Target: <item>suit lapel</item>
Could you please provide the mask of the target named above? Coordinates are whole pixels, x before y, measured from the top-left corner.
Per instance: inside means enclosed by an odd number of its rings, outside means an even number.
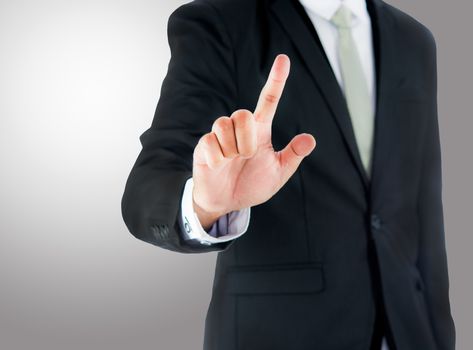
[[[320,92],[327,104],[342,134],[352,159],[362,179],[362,182],[367,190],[369,186],[369,180],[362,164],[353,130],[347,105],[343,93],[333,72],[322,51],[319,47],[314,39],[314,34],[309,29],[302,19],[295,6],[301,6],[290,0],[275,0],[272,5],[272,10],[284,29],[292,40],[308,70],[313,78]]]
[[[293,42],[331,112],[340,130],[352,159],[361,177],[366,190],[375,195],[380,187],[387,164],[392,143],[396,141],[393,137],[397,127],[395,116],[392,112],[393,107],[391,97],[394,89],[400,82],[400,69],[396,63],[395,33],[393,20],[385,8],[382,0],[367,0],[367,7],[372,21],[373,31],[373,47],[375,55],[376,73],[376,98],[374,144],[372,159],[371,181],[370,182],[362,164],[345,99],[339,85],[322,49],[317,44],[317,35],[313,27],[307,26],[302,19],[297,7],[296,0],[274,0],[271,9]],[[313,29],[312,34],[309,28]]]

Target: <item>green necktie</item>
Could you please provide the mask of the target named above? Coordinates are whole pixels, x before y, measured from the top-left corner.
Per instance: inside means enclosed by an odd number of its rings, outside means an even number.
[[[330,20],[338,28],[338,51],[340,68],[344,87],[344,92],[356,140],[362,163],[369,177],[371,171],[370,166],[372,151],[374,124],[374,114],[372,108],[371,100],[365,75],[362,67],[357,49],[351,33],[351,11],[342,4]]]

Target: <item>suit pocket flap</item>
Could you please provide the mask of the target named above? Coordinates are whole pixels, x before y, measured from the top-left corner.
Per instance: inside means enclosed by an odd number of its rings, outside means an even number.
[[[272,266],[268,267],[250,266],[229,268],[224,279],[225,289],[228,293],[235,294],[288,294],[317,293],[323,290],[324,282],[322,264],[303,264],[305,265]]]

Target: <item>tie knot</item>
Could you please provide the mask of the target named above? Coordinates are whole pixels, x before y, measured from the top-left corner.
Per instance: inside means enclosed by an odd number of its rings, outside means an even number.
[[[340,29],[343,28],[350,28],[352,24],[351,21],[352,17],[352,13],[351,12],[346,6],[342,5],[341,5],[332,17],[331,22]]]

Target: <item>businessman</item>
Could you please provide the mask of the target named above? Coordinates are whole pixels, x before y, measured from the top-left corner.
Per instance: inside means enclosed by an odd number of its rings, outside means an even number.
[[[169,18],[168,29],[171,58],[153,123],[141,137],[142,150],[129,176],[122,202],[123,217],[133,236],[162,248],[185,253],[218,251],[212,295],[206,319],[204,350],[270,349],[275,350],[386,350],[454,350],[455,330],[449,306],[449,285],[443,221],[441,163],[437,110],[436,47],[430,31],[411,17],[380,0],[197,0],[178,8]]]

